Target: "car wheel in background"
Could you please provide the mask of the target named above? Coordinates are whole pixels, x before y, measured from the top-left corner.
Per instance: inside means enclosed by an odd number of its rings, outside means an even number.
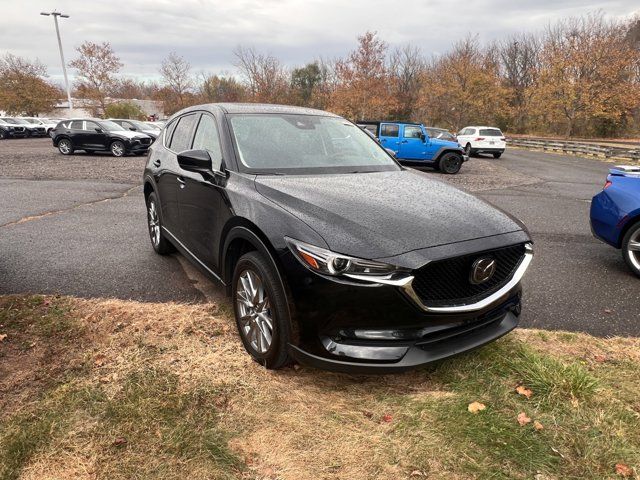
[[[493,153],[493,157],[496,159],[500,158],[502,154],[501,152],[495,152],[497,153]]]
[[[74,151],[72,144],[70,140],[65,138],[58,141],[58,148],[60,152],[64,155],[71,155],[75,152]]]
[[[6,132],[4,130],[0,130],[0,140],[2,140],[6,138]]]
[[[158,201],[155,193],[151,193],[148,197],[146,202],[147,208],[148,228],[151,242],[154,249],[159,255],[165,255],[174,252],[175,248],[166,238],[163,234]]]
[[[450,152],[445,154],[438,160],[438,169],[442,172],[448,174],[454,174],[458,173],[462,165],[463,161],[462,157],[456,153]]]
[[[290,337],[290,322],[288,304],[285,292],[274,265],[260,253],[255,250],[242,256],[235,266],[232,283],[232,298],[237,326],[244,346],[254,360],[269,369],[278,369],[291,362],[287,349]]]
[[[119,141],[115,141],[111,143],[110,150],[113,156],[118,157],[120,157],[124,156],[125,152],[125,147],[123,142]]]
[[[640,222],[636,222],[625,235],[622,241],[622,254],[625,261],[634,274],[640,277]]]

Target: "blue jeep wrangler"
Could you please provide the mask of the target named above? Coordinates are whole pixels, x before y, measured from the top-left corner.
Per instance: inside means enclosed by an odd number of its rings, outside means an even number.
[[[425,165],[432,166],[446,174],[454,174],[459,171],[464,161],[468,160],[462,147],[456,142],[449,141],[430,137],[425,127],[421,124],[398,122],[376,122],[362,121],[357,124],[372,133],[377,137],[384,148],[394,152],[397,159],[404,163],[415,165]]]

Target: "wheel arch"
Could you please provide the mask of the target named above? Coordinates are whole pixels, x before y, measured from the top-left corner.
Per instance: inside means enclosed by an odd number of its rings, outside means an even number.
[[[464,152],[460,149],[457,149],[453,147],[441,147],[436,153],[437,154],[433,157],[435,161],[440,161],[441,157],[448,153],[454,153],[459,155],[462,157],[464,156]]]
[[[622,228],[618,237],[617,244],[617,248],[622,248],[622,242],[628,231],[634,226],[640,223],[640,209],[639,209],[631,213],[630,217]]]
[[[267,237],[253,222],[241,217],[235,217],[228,222],[225,226],[221,237],[225,240],[221,243],[220,260],[219,264],[223,280],[227,286],[227,293],[230,294],[231,284],[231,279],[233,275],[233,270],[238,259],[244,254],[250,251],[258,251],[272,260],[282,281],[282,271],[276,250]]]

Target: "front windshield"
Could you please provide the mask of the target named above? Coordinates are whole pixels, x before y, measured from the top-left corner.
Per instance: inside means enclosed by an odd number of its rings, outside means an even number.
[[[146,124],[140,121],[136,120],[126,120],[133,125],[139,130],[149,130],[149,126]]]
[[[319,173],[364,172],[397,170],[401,169],[390,156],[380,146],[358,127],[341,118],[290,114],[247,114],[245,115],[232,115],[230,121],[237,149],[244,169],[254,173]]]
[[[110,131],[124,131],[125,129],[121,126],[114,122],[110,121],[101,121],[100,124],[105,130]]]

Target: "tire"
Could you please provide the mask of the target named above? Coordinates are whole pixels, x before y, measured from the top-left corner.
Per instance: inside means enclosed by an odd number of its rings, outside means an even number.
[[[464,149],[465,155],[468,155],[466,156],[470,157],[476,153],[472,150],[471,145],[470,143],[467,143]]]
[[[4,140],[7,136],[6,132],[4,131],[6,130],[0,129],[0,140]]]
[[[70,140],[66,138],[64,138],[58,141],[58,148],[60,152],[64,155],[72,155],[74,152],[73,146]]]
[[[110,144],[110,150],[112,155],[116,157],[121,157],[125,155],[126,151],[124,143],[118,140],[115,141]]]
[[[446,174],[455,174],[459,172],[462,165],[463,161],[462,157],[458,154],[453,152],[447,152],[441,156],[438,162],[438,169],[442,172]]]
[[[237,327],[244,347],[254,360],[268,369],[279,369],[292,362],[288,352],[288,344],[291,337],[290,316],[286,294],[273,262],[256,251],[251,251],[240,258],[235,266],[232,281],[232,298]]]
[[[631,270],[636,276],[640,277],[640,221],[638,221],[628,230],[623,239],[621,247],[623,259]]]
[[[162,221],[161,221],[159,205],[155,192],[152,192],[147,198],[146,202],[147,210],[147,221],[149,234],[152,246],[158,255],[166,255],[174,252],[175,248],[164,235],[162,229]]]
[[[499,159],[501,157],[502,153],[503,152],[495,152],[497,153],[493,153],[494,160],[495,159]]]

